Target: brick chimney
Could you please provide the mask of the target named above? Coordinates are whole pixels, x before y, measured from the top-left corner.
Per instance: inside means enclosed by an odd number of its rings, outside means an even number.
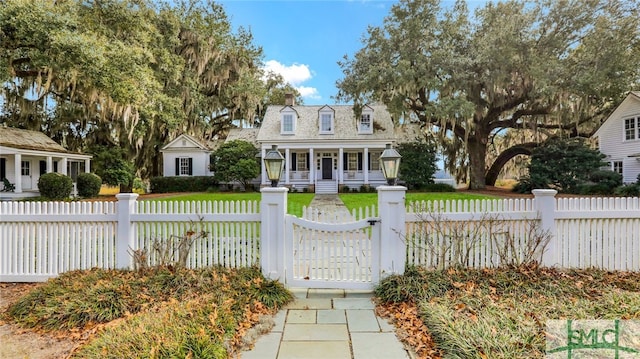
[[[295,106],[295,98],[293,94],[294,93],[286,93],[285,96],[285,106]]]

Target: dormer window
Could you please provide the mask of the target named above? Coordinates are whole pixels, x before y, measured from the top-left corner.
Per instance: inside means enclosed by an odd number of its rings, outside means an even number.
[[[281,116],[281,134],[294,134],[296,126],[296,114],[294,110],[290,109],[282,111]]]
[[[369,108],[365,108],[362,112],[358,125],[358,132],[361,134],[372,134],[373,132],[373,110]]]
[[[333,134],[335,125],[334,122],[334,112],[332,108],[326,106],[319,110],[319,134]]]

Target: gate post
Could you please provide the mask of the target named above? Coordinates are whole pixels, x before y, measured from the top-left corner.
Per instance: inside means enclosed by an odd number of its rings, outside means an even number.
[[[535,199],[535,206],[537,210],[541,225],[540,228],[544,233],[548,233],[550,237],[545,252],[542,253],[542,266],[551,267],[560,264],[560,256],[562,252],[559,248],[559,244],[557,240],[556,225],[555,226],[556,204],[555,195],[557,194],[557,190],[547,189],[533,189],[532,193]]]
[[[405,239],[406,227],[405,220],[406,216],[405,199],[405,195],[407,188],[403,186],[390,186],[384,185],[377,187],[378,195],[378,206],[381,223],[380,244],[380,263],[381,279],[393,274],[403,274],[405,269],[406,261],[406,243]]]
[[[273,279],[277,279],[284,283],[285,277],[284,267],[285,267],[284,257],[285,225],[285,216],[287,209],[287,196],[288,188],[282,187],[265,187],[261,189],[261,202],[260,206],[261,220],[261,227],[260,261],[263,275],[267,278]]]
[[[116,268],[121,269],[127,269],[132,268],[133,259],[128,252],[130,246],[132,250],[136,250],[135,243],[135,237],[132,223],[131,222],[131,214],[135,213],[136,205],[136,198],[140,195],[133,193],[116,194],[117,201],[117,221],[116,254]]]

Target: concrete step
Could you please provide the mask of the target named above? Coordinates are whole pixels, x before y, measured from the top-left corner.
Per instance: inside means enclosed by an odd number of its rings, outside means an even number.
[[[318,181],[316,184],[315,189],[315,193],[318,194],[334,194],[338,192],[337,182],[333,181]]]

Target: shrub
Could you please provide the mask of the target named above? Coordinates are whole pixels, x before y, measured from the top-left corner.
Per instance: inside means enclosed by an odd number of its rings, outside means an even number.
[[[598,170],[591,173],[589,180],[597,184],[600,184],[610,189],[611,194],[615,188],[623,184],[623,178],[621,174],[608,170]]]
[[[185,192],[205,192],[217,185],[217,184],[213,177],[207,176],[190,176],[188,177],[155,177],[150,180],[152,194],[153,193]]]
[[[425,192],[454,192],[457,190],[453,187],[445,183],[430,183],[424,185],[420,187],[420,191],[421,190]]]
[[[628,185],[624,185],[619,187],[615,189],[614,194],[618,196],[631,197],[640,196],[640,184],[630,184]]]
[[[402,155],[402,159],[400,163],[400,180],[404,181],[409,188],[418,188],[422,186],[433,182],[433,177],[437,169],[437,147],[433,141],[425,139],[418,139],[409,143],[402,143],[397,147],[397,151]]]
[[[340,192],[344,193],[348,193],[350,190],[349,186],[345,185],[344,185],[340,187]]]
[[[98,197],[102,183],[102,181],[100,177],[92,173],[79,173],[77,180],[77,188],[79,197],[89,198]]]
[[[590,181],[590,176],[593,170],[607,165],[603,160],[605,156],[596,150],[592,150],[585,144],[583,139],[577,138],[566,139],[552,138],[546,141],[540,146],[533,150],[529,167],[529,177],[523,180],[530,183],[518,186],[518,191],[522,191],[529,185],[533,188],[552,188],[564,193],[578,193],[580,185]]]
[[[147,187],[143,180],[140,178],[135,178],[133,181],[133,189],[134,193],[141,194],[145,194],[146,192]]]
[[[63,200],[69,198],[73,189],[73,182],[71,178],[63,174],[53,172],[44,174],[41,176],[38,182],[38,188],[42,197],[52,200]]]

